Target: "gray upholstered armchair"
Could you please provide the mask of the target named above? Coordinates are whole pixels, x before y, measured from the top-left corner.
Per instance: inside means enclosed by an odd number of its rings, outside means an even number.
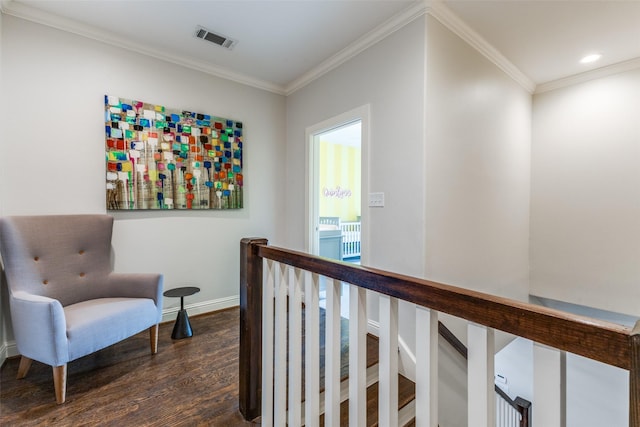
[[[52,366],[56,399],[59,404],[65,401],[67,363],[120,341],[146,329],[150,331],[151,354],[157,353],[158,325],[162,315],[162,294],[163,278],[161,274],[116,274],[111,271],[111,242],[113,218],[106,215],[60,215],[56,216],[20,216],[0,218],[0,248],[9,290],[9,303],[17,348],[22,357],[18,371],[18,378],[25,377],[33,359]]]

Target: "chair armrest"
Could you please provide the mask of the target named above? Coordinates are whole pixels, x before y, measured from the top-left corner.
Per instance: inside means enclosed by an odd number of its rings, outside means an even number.
[[[158,310],[158,322],[162,319],[163,296],[163,274],[125,273],[110,273],[107,279],[107,288],[112,296],[131,298],[150,298],[154,301]]]
[[[20,354],[35,360],[54,366],[61,366],[69,361],[68,341],[66,334],[66,322],[63,308],[58,300],[21,291],[16,291],[10,293],[10,308],[13,327],[16,343]]]

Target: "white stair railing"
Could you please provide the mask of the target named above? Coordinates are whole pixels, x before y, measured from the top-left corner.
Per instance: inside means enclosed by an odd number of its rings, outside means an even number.
[[[522,416],[518,409],[517,409],[507,400],[500,394],[496,393],[495,399],[496,405],[496,427],[520,427],[522,420]]]
[[[399,425],[407,419],[406,411],[398,411],[398,300],[413,303],[416,310],[416,383],[415,426],[437,427],[437,319],[440,312],[468,321],[468,427],[494,427],[504,410],[494,392],[493,351],[494,328],[535,342],[534,366],[545,370],[535,375],[536,380],[552,377],[552,381],[534,381],[534,396],[544,396],[536,401],[534,419],[546,427],[561,426],[564,410],[561,384],[565,351],[629,370],[629,426],[640,427],[640,321],[631,328],[465,289],[361,266],[343,263],[290,250],[267,246],[265,239],[244,239],[241,245],[240,340],[240,409],[246,420],[261,417],[262,426],[317,425],[323,406],[326,426],[340,426],[340,403],[348,394],[350,411],[349,426],[361,426],[367,419],[362,408],[367,397],[362,388],[367,376],[364,361],[367,302],[377,300],[380,323],[378,403],[379,426],[386,427]],[[349,353],[353,352],[347,394],[340,382],[340,356],[342,343],[340,293],[343,284],[349,284],[352,297],[349,314],[355,333],[349,333]],[[319,354],[319,282],[327,282],[324,364],[315,356]],[[261,387],[246,387],[254,382],[247,373],[262,372]],[[316,376],[323,366],[325,371],[324,394]],[[262,365],[254,363],[259,353],[244,355],[243,351],[262,352]],[[261,330],[261,346],[255,346],[255,328]],[[302,313],[303,289],[305,324],[303,340]],[[302,383],[302,353],[305,359],[305,379]],[[364,292],[377,294],[378,298],[365,298]]]

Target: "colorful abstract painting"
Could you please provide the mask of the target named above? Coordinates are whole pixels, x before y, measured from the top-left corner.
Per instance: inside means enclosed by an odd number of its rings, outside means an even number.
[[[106,202],[108,210],[173,209],[238,209],[243,207],[243,126],[241,122],[188,111],[173,110],[157,105],[105,95]]]

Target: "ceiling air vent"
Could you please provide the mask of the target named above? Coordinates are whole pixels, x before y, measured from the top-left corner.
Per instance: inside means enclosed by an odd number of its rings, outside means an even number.
[[[195,37],[202,39],[215,44],[224,48],[231,50],[237,44],[237,40],[232,39],[222,35],[210,31],[202,27],[196,27]]]

